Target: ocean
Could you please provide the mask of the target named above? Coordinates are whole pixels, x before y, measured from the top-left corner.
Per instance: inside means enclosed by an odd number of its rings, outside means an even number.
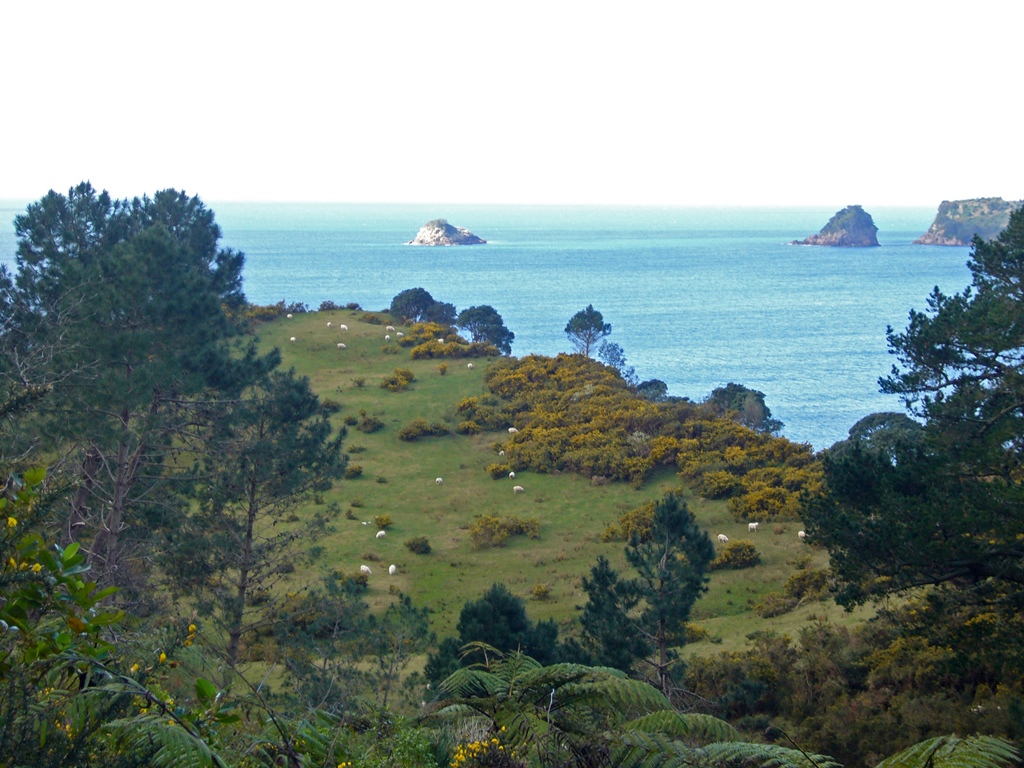
[[[872,412],[903,409],[898,399],[878,392],[878,381],[896,361],[887,351],[886,328],[904,329],[910,308],[925,310],[927,296],[936,285],[949,294],[969,285],[968,248],[912,245],[912,241],[926,231],[935,214],[935,208],[868,208],[878,228],[881,247],[850,249],[787,245],[818,231],[836,210],[823,208],[700,208],[228,203],[209,203],[223,231],[222,244],[245,252],[244,289],[251,303],[304,302],[314,311],[322,301],[357,302],[366,310],[384,310],[398,291],[419,286],[461,310],[479,304],[493,305],[516,336],[513,355],[553,354],[571,350],[563,328],[574,313],[591,303],[613,327],[608,340],[620,344],[639,378],[665,380],[671,394],[698,400],[731,381],[763,392],[774,416],[784,422],[783,436],[822,449],[845,437],[853,423]],[[483,246],[440,248],[406,246],[424,222],[443,217],[489,241]],[[0,203],[0,262],[14,265],[13,218],[25,205]]]

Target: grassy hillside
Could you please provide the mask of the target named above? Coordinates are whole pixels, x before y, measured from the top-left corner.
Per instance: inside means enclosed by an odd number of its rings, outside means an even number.
[[[382,420],[384,428],[369,435],[349,425],[345,446],[350,465],[361,465],[362,475],[341,481],[319,501],[341,507],[332,533],[320,543],[324,551],[311,571],[295,574],[297,584],[334,572],[355,573],[363,563],[372,569],[367,598],[377,607],[393,599],[393,587],[433,610],[433,627],[440,637],[453,634],[460,609],[467,600],[477,599],[492,582],[502,582],[527,601],[532,619],[554,618],[568,628],[585,597],[580,583],[601,553],[620,569],[624,564],[621,543],[602,543],[600,533],[621,514],[680,485],[675,473],[665,470],[638,490],[623,482],[595,486],[586,478],[571,474],[517,473],[516,479],[493,480],[484,468],[496,461],[496,447],[508,434],[499,432],[426,438],[412,443],[399,440],[398,430],[417,416],[456,428],[455,404],[465,397],[484,393],[485,360],[447,360],[447,374],[441,375],[438,360],[410,360],[409,350],[385,340],[386,327],[365,322],[366,312],[344,310],[301,314],[260,326],[260,345],[281,348],[284,364],[309,377],[320,397],[340,403],[337,426],[368,416]],[[760,629],[791,631],[800,624],[824,615],[841,622],[854,620],[830,603],[812,603],[777,618],[763,619],[749,609],[768,593],[779,592],[801,557],[810,554],[813,564],[823,568],[827,561],[825,553],[798,540],[799,523],[763,524],[756,534],[748,534],[746,524],[734,522],[725,501],[707,501],[690,495],[689,504],[709,534],[751,539],[761,554],[762,564],[749,570],[713,572],[709,592],[698,603],[692,618],[708,630],[712,639],[688,646],[689,651],[709,652],[742,646],[746,635]],[[476,513],[538,518],[542,533],[537,541],[514,536],[503,549],[473,550],[466,530]],[[397,367],[410,369],[417,378],[407,391],[390,392],[379,383]],[[414,555],[402,543],[415,536],[427,536],[434,551],[428,555]],[[373,516],[387,514],[395,521],[385,537],[377,540]],[[539,584],[549,587],[548,600],[532,600],[532,589]],[[513,494],[513,484],[523,485],[525,493]],[[395,577],[386,573],[390,563],[398,567]]]

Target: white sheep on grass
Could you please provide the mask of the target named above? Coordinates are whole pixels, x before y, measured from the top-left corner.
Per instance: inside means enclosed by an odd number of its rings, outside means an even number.
[[[443,478],[438,476],[435,480],[436,485],[440,486],[443,485]]]
[[[372,575],[371,569],[366,565],[361,565],[360,568],[360,573],[362,574],[369,575],[367,576]]]
[[[295,339],[297,338],[293,336],[289,338],[290,343],[295,343],[297,339]]]
[[[338,343],[336,347],[340,350],[347,349],[347,348],[346,344],[342,343]]]
[[[515,477],[516,476],[514,471],[512,471],[509,473],[509,477],[510,479],[514,479]]]
[[[748,532],[755,532],[757,531],[759,527],[759,523],[757,522],[752,522],[748,523]]]
[[[523,493],[525,490],[523,486],[517,485],[513,487],[513,490],[515,494]]]
[[[347,331],[349,330],[347,325],[346,324],[343,324],[339,325],[339,330],[343,331]]]
[[[391,564],[388,569],[389,575],[395,575],[397,571],[397,569],[396,565],[392,564]]]
[[[729,538],[724,534],[718,534],[717,538],[720,544],[725,544],[729,542]]]
[[[807,533],[803,530],[798,531],[798,536],[801,541],[805,540],[807,537]]]
[[[382,538],[386,536],[386,532],[385,530],[381,530],[376,533],[376,538],[378,539]]]
[[[518,429],[514,427],[509,427],[507,432],[511,435],[517,434],[518,433]]]

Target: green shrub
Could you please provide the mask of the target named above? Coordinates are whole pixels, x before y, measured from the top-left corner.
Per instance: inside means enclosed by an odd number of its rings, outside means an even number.
[[[373,519],[375,524],[382,530],[389,528],[394,524],[390,514],[381,514],[379,515],[375,515]]]
[[[531,598],[540,601],[545,601],[551,599],[551,591],[549,585],[545,583],[538,583],[530,591]]]
[[[769,593],[763,597],[761,601],[754,606],[754,611],[763,618],[770,618],[787,613],[792,610],[798,605],[799,601],[794,598],[786,596],[780,593]]]
[[[456,430],[459,434],[468,435],[478,434],[482,431],[482,427],[476,422],[472,420],[467,420],[459,423]]]
[[[346,468],[343,475],[345,479],[353,479],[359,477],[363,474],[363,467],[358,464],[349,464]]]
[[[419,536],[408,539],[404,542],[404,546],[413,553],[416,554],[426,555],[431,553],[432,549],[426,536]]]
[[[383,421],[375,416],[368,415],[365,410],[361,411],[361,418],[356,428],[365,433],[372,433],[380,430],[385,426]]]
[[[363,322],[373,325],[383,325],[384,321],[375,313],[368,313],[363,316],[362,319]]]
[[[641,542],[648,540],[653,522],[655,502],[651,501],[622,514],[616,522],[609,524],[601,534],[601,539],[606,542],[617,541],[629,541],[634,533]]]
[[[783,587],[784,593],[787,597],[799,600],[815,600],[823,598],[828,592],[828,583],[829,575],[827,570],[812,568],[806,568],[791,575]]]
[[[709,570],[728,569],[741,569],[755,566],[760,563],[760,556],[752,542],[748,540],[738,540],[729,542],[709,565]]]

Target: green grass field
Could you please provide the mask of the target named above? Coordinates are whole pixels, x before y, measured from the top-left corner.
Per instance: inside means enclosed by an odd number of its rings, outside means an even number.
[[[373,416],[384,422],[384,428],[368,435],[349,425],[344,449],[363,470],[361,477],[341,481],[321,500],[351,512],[355,520],[339,515],[329,536],[319,542],[324,552],[312,571],[294,574],[297,580],[314,581],[331,572],[355,573],[363,563],[372,569],[367,600],[377,608],[394,599],[392,586],[433,610],[433,627],[439,636],[453,635],[460,609],[467,600],[476,599],[495,581],[527,600],[527,610],[533,620],[553,618],[568,628],[585,599],[580,583],[601,553],[618,569],[624,566],[621,543],[602,543],[600,533],[621,514],[680,485],[675,473],[665,471],[639,489],[620,482],[595,487],[587,477],[519,471],[515,479],[493,480],[484,468],[498,460],[496,447],[508,434],[498,433],[422,438],[415,442],[399,441],[398,430],[417,416],[456,428],[455,405],[464,397],[485,393],[484,371],[489,361],[447,360],[447,374],[441,375],[438,360],[410,360],[409,349],[385,340],[385,326],[365,323],[363,312],[343,310],[300,314],[263,325],[258,329],[262,348],[280,347],[285,365],[308,377],[321,398],[338,402],[342,409],[333,419],[340,428],[347,417]],[[725,502],[707,501],[687,494],[689,505],[709,535],[753,540],[763,563],[746,570],[713,572],[708,593],[698,602],[691,620],[708,629],[710,639],[687,646],[687,652],[710,653],[743,647],[747,634],[761,629],[793,633],[804,623],[825,617],[840,624],[859,620],[863,616],[846,614],[830,602],[814,602],[777,618],[761,619],[750,607],[768,593],[780,591],[801,556],[811,555],[813,566],[825,567],[827,553],[798,540],[799,523],[763,523],[755,534],[732,519]],[[512,515],[540,520],[540,540],[512,537],[503,548],[473,550],[466,529],[476,514]],[[387,392],[379,383],[398,366],[413,371],[417,380],[404,392]],[[428,555],[414,555],[402,543],[414,536],[427,536],[434,551]],[[384,538],[375,539],[374,515],[389,514],[394,523]],[[543,584],[550,590],[547,600],[532,599],[533,587]],[[513,484],[524,486],[524,493],[513,494]],[[390,564],[398,566],[394,577],[387,573]]]

